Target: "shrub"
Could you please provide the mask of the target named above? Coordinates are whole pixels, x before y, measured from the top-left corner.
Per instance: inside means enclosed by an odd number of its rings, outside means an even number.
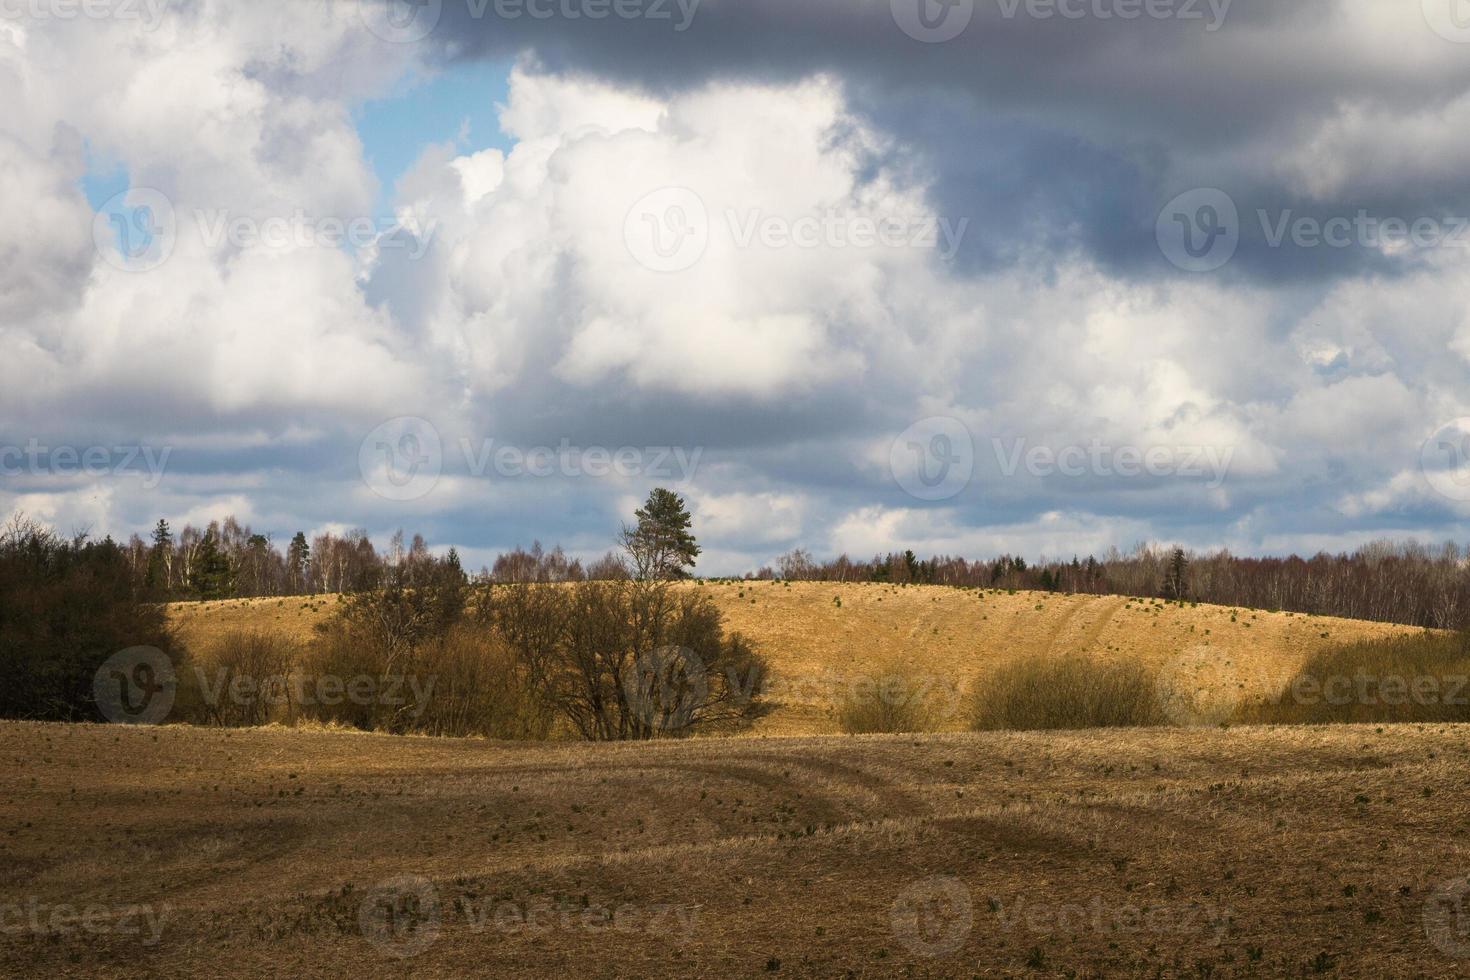
[[[837,711],[838,721],[843,731],[850,734],[937,732],[952,713],[958,696],[953,687],[905,666],[894,666],[881,671],[876,677],[863,679],[845,690]]]
[[[332,619],[318,627],[318,632],[306,648],[301,665],[302,682],[319,690],[322,683],[336,684],[340,680],[345,685],[364,677],[369,678],[374,686],[391,682],[390,677],[399,676],[396,661],[401,658],[390,642],[375,631],[358,626],[342,611]],[[303,704],[302,716],[313,721],[371,731],[394,731],[391,706],[381,704],[374,691],[371,698],[349,696],[313,697],[310,704]]]
[[[1006,663],[979,679],[973,697],[972,727],[976,730],[1040,730],[1163,725],[1165,719],[1156,699],[1156,685],[1150,672],[1137,663],[1094,660],[1081,654],[1060,657],[1033,656]]]
[[[719,611],[706,594],[671,590],[664,582],[624,581],[585,581],[569,585],[531,583],[497,586],[479,610],[484,620],[513,653],[534,687],[579,736],[591,740],[649,739],[741,725],[761,711],[757,699],[765,684],[766,665],[754,648],[739,634],[725,635]]]
[[[517,659],[512,648],[482,625],[468,619],[448,623],[437,617],[421,618],[415,608],[436,608],[438,598],[388,590],[355,596],[336,617],[320,628],[301,664],[301,682],[310,695],[301,706],[302,715],[315,722],[399,734],[413,733],[455,737],[480,736],[502,739],[543,739],[550,734],[554,715],[532,681],[529,669]]]
[[[1237,715],[1240,721],[1288,724],[1426,722],[1470,722],[1470,633],[1426,633],[1378,638],[1335,647],[1315,653],[1275,698],[1265,703],[1245,706]]]
[[[553,712],[531,685],[527,673],[507,644],[486,632],[464,625],[455,627],[445,635],[417,649],[411,673],[425,682],[416,689],[410,684],[406,692],[415,700],[408,706],[413,731],[423,734],[452,737],[480,736],[504,740],[547,739],[555,720]]]
[[[223,727],[252,727],[274,722],[293,723],[300,706],[295,703],[291,681],[300,657],[298,645],[282,634],[259,630],[240,630],[226,634],[210,649],[209,666],[197,665],[180,680],[180,711],[185,718]]]

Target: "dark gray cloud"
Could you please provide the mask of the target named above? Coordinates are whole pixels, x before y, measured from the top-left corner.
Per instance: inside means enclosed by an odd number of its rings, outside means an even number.
[[[533,3],[443,0],[441,20],[425,40],[443,59],[508,58],[530,52],[547,70],[588,74],[664,94],[716,81],[783,82],[825,71],[843,79],[853,104],[931,169],[937,209],[974,222],[955,263],[963,271],[1004,267],[1025,251],[1082,252],[1111,271],[1144,277],[1174,274],[1155,244],[1154,222],[1166,201],[1193,187],[1221,187],[1240,208],[1240,246],[1231,273],[1268,280],[1308,280],[1404,271],[1414,256],[1389,257],[1361,242],[1342,249],[1274,245],[1268,232],[1285,214],[1323,221],[1359,213],[1413,219],[1470,213],[1470,177],[1460,168],[1437,164],[1409,181],[1396,178],[1394,155],[1372,160],[1361,145],[1372,133],[1342,142],[1344,180],[1307,196],[1289,159],[1343,112],[1380,112],[1392,117],[1444,107],[1470,90],[1470,56],[1433,32],[1419,4],[1405,3],[1388,12],[1366,15],[1343,0],[1215,0],[1129,4],[1127,0],[973,0],[954,0],[948,17],[973,9],[965,30],[941,44],[917,41],[898,26],[922,2],[940,24],[947,8],[934,0],[705,0],[687,17],[675,1],[629,0],[635,17],[568,17],[566,11],[591,9],[580,0]],[[1384,141],[1413,137],[1408,133],[1382,132]]]

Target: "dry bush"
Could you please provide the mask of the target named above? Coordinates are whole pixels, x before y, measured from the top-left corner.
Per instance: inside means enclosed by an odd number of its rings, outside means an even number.
[[[850,734],[938,732],[955,712],[958,696],[952,685],[905,665],[885,668],[874,676],[859,679],[845,689],[837,711],[838,721],[843,731]]]
[[[549,735],[554,715],[534,689],[527,671],[506,644],[472,623],[461,623],[410,646],[396,644],[376,630],[357,629],[349,619],[338,619],[319,632],[302,666],[308,698],[302,715],[316,723],[400,734],[424,734],[455,737],[480,736],[501,739],[543,739]]]
[[[533,688],[525,670],[507,644],[483,631],[460,625],[443,637],[415,650],[412,675],[426,679],[426,697],[409,707],[415,733],[451,737],[481,736],[507,740],[541,740],[549,737],[555,715]],[[410,687],[407,692],[416,699],[419,694]]]
[[[223,635],[209,649],[209,657],[181,677],[180,707],[182,716],[197,722],[225,727],[252,727],[274,722],[293,723],[299,706],[295,702],[291,681],[300,657],[299,646],[286,635],[264,630],[236,630]]]
[[[647,739],[737,728],[764,710],[758,699],[766,683],[766,661],[739,633],[725,634],[720,613],[707,594],[672,590],[665,582],[585,581],[569,585],[526,583],[497,586],[479,609],[480,618],[515,655],[531,684],[579,736],[589,740]]]
[[[347,691],[348,697],[302,699],[303,714],[314,721],[392,733],[479,734],[502,738],[545,738],[558,723],[588,740],[641,739],[728,728],[742,724],[760,712],[756,700],[765,682],[765,663],[742,636],[724,633],[719,611],[706,595],[673,590],[664,583],[624,581],[502,584],[469,596],[464,589],[389,588],[350,597],[332,620],[320,626],[302,666],[308,686],[330,680],[333,692]]]
[[[1427,633],[1370,639],[1314,653],[1274,700],[1243,707],[1236,719],[1243,722],[1291,724],[1426,722],[1470,722],[1470,633]]]
[[[302,662],[302,674],[317,691],[325,678],[334,684],[339,677],[347,684],[361,676],[378,680],[394,669],[390,646],[363,630],[356,629],[343,617],[339,616],[320,627],[317,635],[309,645]],[[312,703],[303,706],[303,716],[317,723],[341,725],[367,731],[394,731],[392,706],[378,705],[378,698],[332,697],[312,697]]]
[[[973,697],[972,727],[976,730],[1042,730],[1148,726],[1164,724],[1165,718],[1157,702],[1156,683],[1151,673],[1138,663],[1100,661],[1081,655],[1055,657],[1042,655],[1024,658],[1003,664],[978,680]]]

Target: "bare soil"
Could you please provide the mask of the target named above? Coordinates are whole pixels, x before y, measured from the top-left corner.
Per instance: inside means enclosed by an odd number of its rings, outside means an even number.
[[[223,730],[0,723],[0,973],[11,975],[710,977],[739,976],[1459,976],[1467,965],[1470,875],[1470,729],[1451,726],[1185,729],[1023,734],[707,739],[619,745],[513,744],[281,729]]]

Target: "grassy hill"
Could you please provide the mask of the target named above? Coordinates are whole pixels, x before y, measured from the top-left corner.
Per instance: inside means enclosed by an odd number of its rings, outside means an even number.
[[[1377,623],[1203,605],[1181,607],[1156,600],[1043,593],[962,590],[944,587],[855,584],[744,582],[681,586],[706,589],[723,613],[728,627],[756,639],[773,667],[775,710],[755,727],[756,734],[803,735],[837,733],[835,707],[857,687],[899,667],[931,691],[943,708],[945,729],[966,728],[963,697],[976,676],[1000,661],[1030,654],[1084,653],[1099,658],[1131,658],[1157,669],[1181,687],[1198,689],[1213,700],[1250,700],[1277,689],[1316,651],[1348,641],[1414,631],[1410,628]],[[304,639],[336,608],[337,596],[179,603],[170,607],[171,620],[196,654],[207,660],[211,641],[233,628],[270,628]]]

